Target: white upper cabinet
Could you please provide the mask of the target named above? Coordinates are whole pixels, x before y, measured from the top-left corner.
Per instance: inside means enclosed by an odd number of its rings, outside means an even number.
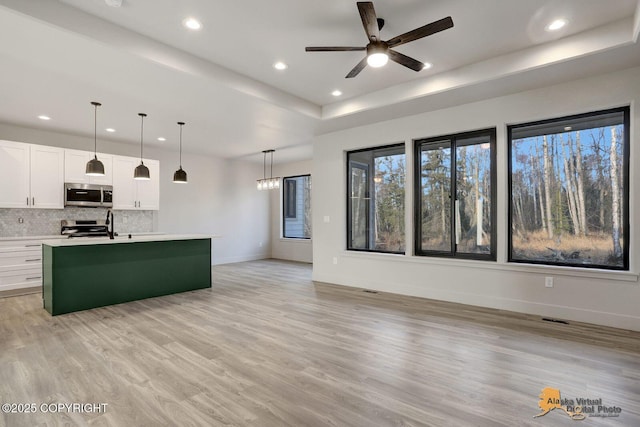
[[[159,210],[159,196],[160,186],[159,161],[146,159],[143,161],[150,171],[150,181],[133,180],[134,170],[140,163],[138,158],[97,153],[98,158],[105,166],[105,177],[86,176],[85,172],[87,162],[93,158],[93,152],[74,150],[66,150],[61,148],[0,140],[0,208],[25,208],[64,209],[64,183],[81,183],[103,185],[113,185],[113,197],[114,209]]]
[[[30,170],[31,208],[64,209],[64,150],[60,148],[36,145],[31,145]]]
[[[146,159],[144,160],[144,164],[149,168],[150,174],[150,180],[133,180],[135,168],[139,165],[140,160],[136,158],[120,156],[113,156],[113,173],[114,209],[129,210],[137,209],[144,210],[159,210],[159,161]]]
[[[144,163],[149,169],[151,180],[142,180],[136,181],[137,187],[138,208],[146,210],[159,210],[159,161],[155,160],[145,159]]]
[[[30,200],[29,175],[30,148],[29,144],[0,140],[0,207],[5,208],[27,208]]]
[[[86,175],[86,165],[94,156],[93,152],[65,149],[65,183],[80,183],[102,185],[113,185],[113,156],[108,154],[98,153],[96,157],[103,163],[105,170],[105,176],[90,176]]]
[[[27,144],[10,141],[0,141],[0,191],[0,207],[7,208],[38,208],[63,209],[64,150],[60,148]]]

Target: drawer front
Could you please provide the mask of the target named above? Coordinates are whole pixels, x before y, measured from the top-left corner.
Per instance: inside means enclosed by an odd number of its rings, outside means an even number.
[[[5,290],[17,289],[27,287],[38,286],[42,284],[42,274],[40,269],[36,269],[31,271],[7,272],[0,272],[0,291]]]
[[[40,265],[42,261],[41,251],[34,251],[30,252],[22,251],[23,252],[5,253],[0,255],[0,267],[13,266],[19,266],[23,268],[28,268],[36,265]]]
[[[16,252],[40,252],[42,247],[41,243],[20,244],[13,241],[13,245],[6,245],[0,246],[0,256],[3,256],[3,254],[10,254]]]

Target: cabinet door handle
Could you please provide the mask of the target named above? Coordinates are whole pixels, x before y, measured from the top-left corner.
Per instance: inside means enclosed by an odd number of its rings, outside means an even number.
[[[36,276],[32,277],[27,277],[26,280],[32,280],[41,279],[41,276]]]
[[[27,206],[29,206],[29,197],[27,197],[26,200]]]
[[[32,205],[35,206],[35,199],[36,198],[32,197]]]
[[[41,259],[39,258],[37,259],[27,259],[26,262],[32,262],[41,261]]]

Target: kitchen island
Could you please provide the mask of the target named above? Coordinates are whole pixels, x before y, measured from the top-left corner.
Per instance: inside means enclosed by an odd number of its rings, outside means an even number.
[[[56,315],[159,296],[211,287],[211,236],[193,235],[148,235],[132,237],[119,236],[112,240],[107,238],[83,238],[43,241],[43,291],[44,307],[51,315]]]

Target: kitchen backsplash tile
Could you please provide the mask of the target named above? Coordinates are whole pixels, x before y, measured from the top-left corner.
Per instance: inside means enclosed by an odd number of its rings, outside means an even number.
[[[89,220],[106,219],[107,209],[97,208],[87,208],[69,207],[64,209],[0,209],[0,237],[16,237],[37,236],[60,235],[61,220]],[[115,230],[118,234],[153,232],[153,211],[144,211],[114,210]],[[21,217],[23,222],[19,222]]]

